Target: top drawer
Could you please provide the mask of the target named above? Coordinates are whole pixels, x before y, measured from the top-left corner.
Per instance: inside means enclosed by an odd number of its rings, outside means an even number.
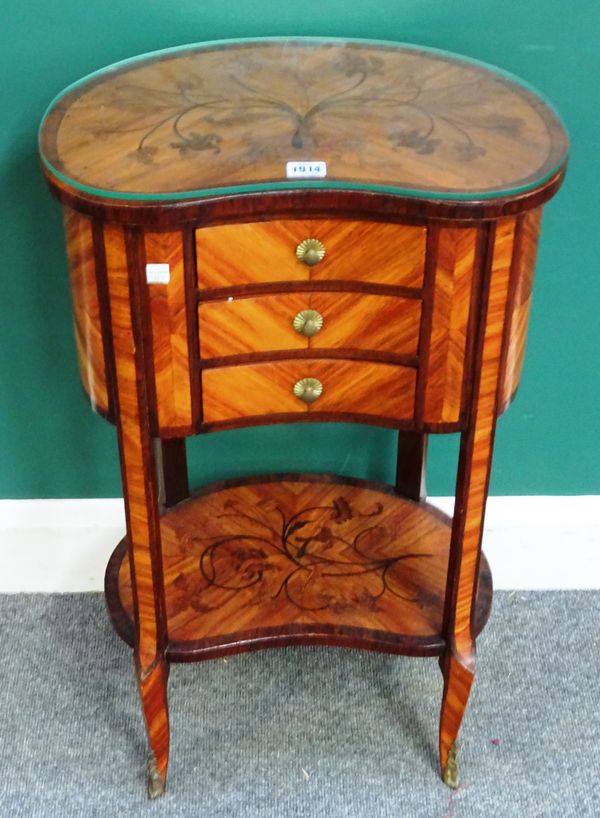
[[[196,229],[198,286],[204,289],[282,281],[353,281],[416,288],[422,287],[425,253],[426,229],[420,226],[341,220],[275,220]],[[317,239],[324,246],[325,256],[312,266],[297,258],[297,248],[305,239]]]

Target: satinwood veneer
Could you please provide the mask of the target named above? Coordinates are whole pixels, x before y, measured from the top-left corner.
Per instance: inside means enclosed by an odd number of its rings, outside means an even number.
[[[128,531],[107,566],[106,597],[116,631],[132,646],[150,748],[147,781],[152,798],[164,792],[169,750],[167,682],[170,663],[194,661],[239,651],[293,644],[338,645],[439,658],[444,678],[439,738],[441,772],[448,785],[457,786],[457,737],[475,674],[475,641],[490,611],[492,586],[481,544],[496,420],[513,398],[521,377],[542,206],[558,190],[566,168],[567,137],[554,109],[519,79],[475,61],[423,47],[360,41],[277,38],[187,46],[124,61],[71,86],[51,104],[40,129],[40,147],[46,181],[63,206],[81,380],[94,408],[117,427]],[[397,473],[393,487],[325,475],[278,475],[207,486],[189,495],[185,437],[239,426],[300,421],[346,421],[384,425],[398,430]],[[425,501],[425,463],[428,433],[461,433],[454,515],[449,519]]]

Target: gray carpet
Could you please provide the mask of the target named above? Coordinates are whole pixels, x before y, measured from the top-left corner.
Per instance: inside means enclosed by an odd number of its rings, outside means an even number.
[[[170,684],[172,739],[168,793],[155,803],[146,801],[144,777],[145,741],[129,653],[110,628],[100,595],[0,596],[0,632],[3,656],[0,672],[0,818],[152,816],[226,818],[437,818],[561,816],[600,816],[600,638],[600,593],[587,592],[515,593],[497,593],[491,619],[478,644],[478,675],[463,728],[460,756],[461,788],[453,794],[437,779],[436,738],[442,679],[435,660],[412,659],[334,649],[299,648],[250,654],[172,669]]]

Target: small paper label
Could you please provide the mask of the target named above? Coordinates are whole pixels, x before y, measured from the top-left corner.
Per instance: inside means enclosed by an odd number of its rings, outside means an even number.
[[[286,174],[287,178],[302,178],[306,179],[315,178],[323,178],[327,176],[327,169],[326,162],[322,161],[291,161],[286,163]]]
[[[146,265],[146,279],[148,284],[168,284],[170,281],[170,266],[166,263],[150,263]]]

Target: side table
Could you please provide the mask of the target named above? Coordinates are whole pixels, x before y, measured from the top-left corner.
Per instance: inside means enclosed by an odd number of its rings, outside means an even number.
[[[297,644],[335,645],[438,658],[444,677],[439,739],[441,771],[446,784],[457,785],[456,741],[475,673],[475,641],[489,614],[493,586],[481,542],[496,419],[515,395],[521,372],[542,206],[559,188],[566,168],[567,138],[555,111],[528,86],[499,70],[444,52],[392,43],[302,38],[210,43],[166,50],[119,63],[70,86],[52,103],[41,124],[40,149],[48,185],[63,206],[73,299],[77,351],[83,384],[95,410],[117,426],[128,530],[106,569],[106,599],[114,627],[132,649],[150,747],[147,784],[153,798],[165,790],[169,743],[167,680],[170,663],[196,661],[246,650]],[[382,425],[398,430],[397,476],[391,487],[329,475],[271,474],[188,490],[185,438],[240,426],[306,421],[339,421]],[[454,515],[449,519],[423,499],[427,435],[453,432],[461,433]]]

